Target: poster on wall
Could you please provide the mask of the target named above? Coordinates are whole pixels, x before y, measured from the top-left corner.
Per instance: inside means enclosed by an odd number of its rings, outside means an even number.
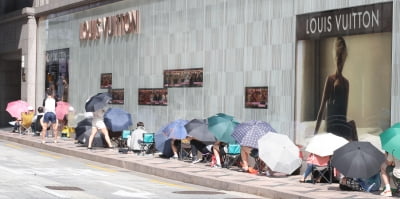
[[[167,97],[168,95],[168,90],[165,88],[141,88],[139,89],[138,90],[138,97],[139,101],[138,104],[141,105],[157,105],[166,106],[168,103]]]
[[[112,86],[112,73],[103,73],[101,74],[100,83],[100,88],[102,89],[111,88]]]
[[[112,98],[111,103],[112,104],[124,104],[124,89],[111,89]]]
[[[306,14],[296,15],[296,101],[295,105],[296,135],[296,142],[303,145],[306,139],[321,132],[329,132],[347,139],[364,141],[377,140],[375,144],[379,147],[379,134],[390,126],[391,108],[391,94],[390,90],[392,73],[392,2],[388,2]]]
[[[68,101],[69,81],[69,48],[59,49],[46,51],[46,66],[46,70],[45,89],[52,89],[54,97],[58,100],[63,101]]]
[[[203,69],[201,68],[195,68],[191,69],[182,69],[168,70],[164,70],[164,88],[173,87],[202,87],[203,85]]]
[[[268,107],[268,87],[245,87],[245,97],[246,95],[245,102],[245,108],[256,108],[267,109]]]

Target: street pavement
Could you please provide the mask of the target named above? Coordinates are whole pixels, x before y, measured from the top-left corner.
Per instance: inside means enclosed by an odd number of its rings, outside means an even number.
[[[338,184],[318,183],[314,184],[308,183],[299,183],[299,175],[276,177],[269,177],[261,175],[239,172],[234,168],[230,169],[222,168],[212,168],[206,163],[191,164],[191,162],[161,158],[156,155],[139,155],[131,153],[125,154],[118,153],[117,149],[96,148],[91,151],[74,143],[74,140],[69,138],[60,138],[58,143],[53,143],[53,138],[48,138],[45,144],[41,144],[39,136],[25,135],[21,135],[17,133],[12,133],[9,128],[0,129],[0,139],[1,139],[53,152],[85,159],[115,166],[139,172],[188,183],[229,191],[234,191],[252,194],[270,198],[287,198],[291,199],[296,198],[300,199],[313,198],[361,198],[365,199],[374,198],[384,198],[379,195],[379,192],[371,193],[347,191],[340,191]]]

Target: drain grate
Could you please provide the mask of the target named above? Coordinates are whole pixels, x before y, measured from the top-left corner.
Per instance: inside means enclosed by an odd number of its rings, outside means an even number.
[[[224,194],[226,194],[222,192],[210,191],[177,191],[172,193],[181,194],[192,194],[211,195]]]
[[[66,186],[46,186],[46,188],[54,190],[60,190],[75,191],[84,191],[84,190],[78,187]]]

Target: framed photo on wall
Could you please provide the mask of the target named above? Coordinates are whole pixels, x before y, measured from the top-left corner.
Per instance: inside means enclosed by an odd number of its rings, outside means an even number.
[[[168,70],[164,70],[164,88],[173,87],[202,87],[203,85],[203,68],[194,68],[192,69],[180,69]]]
[[[165,88],[139,88],[138,91],[138,104],[141,105],[156,105],[167,106],[168,102],[167,98],[168,94],[168,90]]]
[[[267,109],[268,107],[268,87],[266,86],[264,87],[245,87],[245,108],[254,108]]]
[[[111,104],[124,104],[124,89],[112,89],[112,97]]]
[[[100,85],[101,85],[100,88],[102,89],[111,88],[112,86],[112,73],[103,73],[101,74]]]

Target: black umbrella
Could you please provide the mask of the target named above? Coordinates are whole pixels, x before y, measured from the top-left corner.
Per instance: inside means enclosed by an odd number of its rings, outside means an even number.
[[[85,107],[86,112],[94,112],[105,107],[109,102],[112,98],[110,93],[106,92],[104,93],[99,93],[93,96],[86,102]]]
[[[183,126],[185,127],[188,134],[189,135],[201,141],[206,142],[215,142],[216,140],[215,136],[208,130],[208,121],[205,119],[194,119],[190,121],[185,125]]]
[[[344,175],[348,177],[358,178],[362,178],[366,179],[376,174],[380,171],[380,166],[385,160],[385,155],[369,142],[363,142],[353,141],[335,150],[331,160],[332,166],[336,168]]]
[[[77,125],[75,129],[75,135],[76,135],[75,139],[79,141],[82,144],[84,144],[86,140],[84,135],[86,131],[91,131],[92,123],[92,118],[86,118],[77,123]]]

